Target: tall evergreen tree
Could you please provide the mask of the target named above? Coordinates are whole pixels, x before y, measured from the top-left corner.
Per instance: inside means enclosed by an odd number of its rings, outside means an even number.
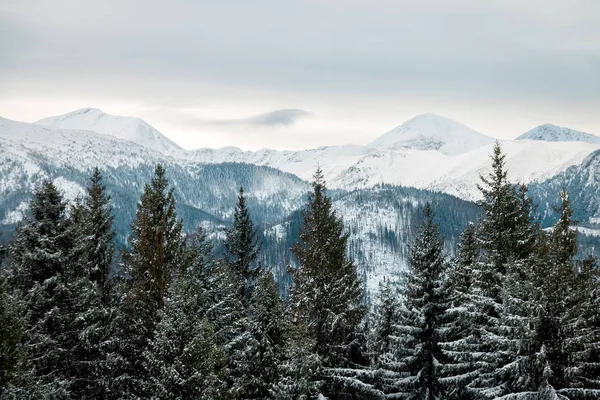
[[[77,342],[77,333],[74,326],[74,302],[76,298],[73,287],[68,283],[75,273],[73,258],[73,238],[71,226],[67,217],[66,204],[57,188],[49,181],[45,181],[36,190],[30,204],[30,213],[18,227],[14,242],[11,248],[11,263],[8,276],[8,284],[15,290],[14,296],[19,299],[25,310],[23,348],[27,355],[24,373],[21,378],[31,396],[69,398],[71,394],[71,379],[73,372],[70,362],[72,350]]]
[[[123,279],[119,296],[119,312],[111,323],[111,339],[108,345],[110,349],[110,368],[114,378],[110,380],[107,390],[113,397],[135,398],[141,396],[148,396],[148,381],[142,355],[152,339],[159,312],[162,308],[171,279],[175,272],[179,270],[186,260],[185,242],[182,236],[182,223],[177,218],[175,201],[173,190],[169,185],[164,168],[158,164],[151,182],[146,185],[137,208],[136,218],[132,225],[132,232],[129,238],[129,249],[123,253]]]
[[[500,144],[496,141],[492,156],[492,171],[489,175],[480,177],[482,182],[479,186],[483,199],[479,202],[484,212],[476,235],[478,246],[483,252],[475,267],[470,307],[476,341],[472,353],[476,357],[474,361],[478,367],[476,379],[469,386],[485,398],[494,398],[510,392],[524,390],[525,386],[533,384],[530,375],[517,372],[525,360],[530,360],[533,350],[530,342],[520,339],[528,336],[528,319],[532,310],[532,286],[528,278],[530,262],[536,242],[538,227],[531,220],[532,203],[527,194],[527,187],[523,185],[515,186],[508,181],[505,160]]]
[[[83,241],[81,245],[86,271],[90,279],[102,289],[104,295],[108,297],[109,287],[108,282],[114,255],[114,242],[115,232],[113,228],[113,222],[114,218],[112,214],[111,198],[106,192],[106,187],[103,183],[100,170],[95,167],[82,206],[83,210],[82,237]]]
[[[448,270],[450,288],[450,300],[447,312],[447,327],[445,339],[440,345],[446,354],[448,362],[443,369],[443,382],[446,389],[446,399],[466,400],[474,398],[474,394],[467,388],[477,374],[478,369],[472,354],[476,349],[480,339],[475,324],[476,320],[472,318],[474,309],[473,298],[474,300],[473,286],[476,279],[477,265],[479,258],[479,251],[476,238],[476,228],[473,223],[469,223],[461,234],[457,248],[457,255],[452,264],[452,268]]]
[[[450,361],[440,345],[445,338],[447,310],[449,306],[451,288],[448,281],[446,264],[443,254],[443,242],[440,237],[431,207],[428,203],[424,209],[426,220],[412,244],[409,256],[409,269],[407,273],[400,316],[396,327],[400,340],[397,357],[399,377],[394,385],[394,396],[407,399],[439,399],[444,397],[444,387],[441,381],[444,365]]]
[[[23,336],[24,323],[23,316],[24,312],[22,305],[11,293],[8,289],[4,275],[0,275],[0,321],[3,321],[0,325],[0,398],[18,397],[22,382],[19,381],[26,355],[23,350],[21,343]]]
[[[244,348],[238,358],[241,373],[239,381],[240,393],[240,398],[247,399],[262,399],[275,398],[274,393],[275,386],[280,380],[280,373],[279,366],[284,360],[284,347],[286,343],[286,321],[284,305],[279,295],[279,288],[270,272],[264,272],[259,278],[250,303],[246,322],[248,335]]]
[[[233,226],[225,231],[226,235],[225,247],[227,251],[226,257],[235,275],[238,275],[243,285],[240,289],[240,296],[246,304],[250,298],[256,280],[261,270],[255,264],[260,248],[255,228],[247,207],[243,186],[239,190],[238,202],[235,208]]]
[[[210,267],[210,255],[211,247],[201,229],[194,236],[194,243],[189,249],[189,258],[175,276],[174,280],[167,290],[164,307],[159,311],[159,321],[156,328],[156,333],[144,355],[144,361],[149,374],[149,384],[151,388],[152,398],[163,399],[184,399],[188,398],[209,399],[225,398],[224,377],[225,357],[214,335],[214,328],[205,315],[207,307],[205,294],[206,286],[205,277],[206,269]]]
[[[371,367],[374,371],[375,386],[380,390],[384,392],[390,392],[396,377],[395,368],[398,340],[396,325],[400,317],[399,313],[401,309],[400,298],[400,293],[388,281],[381,289],[371,320],[371,328],[369,346],[369,352],[371,363]]]
[[[322,171],[318,168],[312,184],[313,190],[308,196],[308,203],[303,214],[303,224],[299,236],[299,241],[293,248],[293,252],[299,262],[299,267],[291,271],[294,283],[291,293],[291,304],[296,316],[306,324],[309,333],[315,342],[315,351],[322,359],[326,369],[345,368],[357,366],[357,348],[361,345],[357,341],[360,326],[366,311],[363,299],[363,290],[354,265],[346,256],[348,234],[344,232],[343,222],[333,209],[331,199],[327,193]],[[352,384],[356,381],[338,375],[338,383],[343,387],[347,382]],[[335,371],[329,370],[330,375],[336,375]]]
[[[149,314],[148,318],[151,323],[157,311],[161,308],[171,276],[183,259],[182,222],[177,219],[176,207],[173,188],[169,188],[169,183],[163,167],[159,164],[155,170],[155,174],[150,183],[145,186],[137,211],[135,220],[132,225],[132,233],[129,240],[130,249],[124,252],[123,259],[127,274],[131,276],[132,293],[135,298],[143,303]]]

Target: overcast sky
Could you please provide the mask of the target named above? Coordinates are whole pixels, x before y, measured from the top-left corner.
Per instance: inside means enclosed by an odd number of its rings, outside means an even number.
[[[500,138],[512,138],[545,121],[600,135],[600,0],[453,0],[400,1],[396,0],[167,0],[0,0],[0,117],[31,121],[85,107],[98,107],[111,114],[139,116],[186,148],[236,146],[246,149],[272,148],[293,149],[348,143],[365,144],[418,113],[431,112],[450,117],[483,133]]]

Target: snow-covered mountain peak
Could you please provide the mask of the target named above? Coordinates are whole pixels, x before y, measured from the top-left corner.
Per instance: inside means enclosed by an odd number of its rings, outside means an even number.
[[[69,113],[53,117],[45,118],[36,123],[61,129],[67,129],[88,130],[103,134],[107,134],[142,145],[142,146],[166,155],[176,155],[184,150],[146,122],[139,118],[112,115],[108,114],[97,108],[83,108]]]
[[[417,150],[435,150],[450,156],[461,154],[492,143],[494,139],[477,132],[470,128],[451,119],[433,114],[429,113],[419,115],[407,121],[370,143],[368,147],[380,149],[395,150],[403,148],[409,148]]]
[[[592,143],[600,143],[600,137],[595,135],[566,128],[547,123],[543,125],[538,126],[518,137],[516,140],[534,140],[555,142],[558,141],[574,141]]]

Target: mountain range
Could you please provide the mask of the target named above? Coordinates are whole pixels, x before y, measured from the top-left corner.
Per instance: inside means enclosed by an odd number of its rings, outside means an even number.
[[[295,263],[288,249],[297,237],[301,208],[310,187],[309,182],[317,166],[322,168],[334,199],[334,205],[344,219],[351,234],[349,253],[357,262],[370,294],[374,293],[382,280],[391,279],[406,266],[407,243],[419,224],[421,208],[425,201],[435,201],[449,254],[466,222],[476,220],[479,176],[489,171],[489,156],[495,139],[447,118],[431,114],[418,115],[364,146],[356,145],[333,146],[297,151],[260,150],[253,152],[234,148],[185,150],[147,123],[137,118],[109,115],[97,109],[86,108],[29,124],[0,118],[0,230],[10,234],[27,209],[32,190],[44,179],[52,179],[70,200],[82,194],[93,167],[101,168],[114,204],[119,242],[124,245],[140,192],[151,176],[156,163],[163,163],[175,188],[179,213],[189,231],[200,224],[218,240],[231,219],[238,188],[244,186],[251,212],[259,227],[264,246],[261,261],[275,272],[284,291],[288,279],[287,265]],[[502,141],[510,180],[529,184],[543,224],[549,227],[555,219],[552,208],[561,187],[567,187],[572,196],[578,219],[588,234],[595,234],[600,224],[600,140],[597,136],[546,124],[533,129],[514,140]],[[597,242],[589,239],[591,249]]]

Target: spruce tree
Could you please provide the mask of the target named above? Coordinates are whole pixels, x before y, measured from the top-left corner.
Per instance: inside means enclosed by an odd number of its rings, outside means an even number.
[[[159,319],[154,337],[151,341],[148,349],[144,354],[144,361],[149,377],[149,384],[152,398],[163,399],[184,399],[188,398],[209,399],[225,398],[224,381],[225,357],[215,337],[213,326],[206,317],[206,288],[205,273],[211,262],[210,257],[211,247],[203,231],[199,230],[194,236],[194,243],[189,249],[188,259],[175,276],[172,283],[167,290],[164,307],[159,311]]]
[[[226,258],[234,274],[238,276],[243,285],[240,289],[240,297],[246,305],[251,296],[255,281],[261,270],[255,264],[260,248],[256,232],[246,204],[243,186],[239,190],[238,202],[234,211],[234,219],[232,227],[225,230],[226,236],[225,247],[227,251]]]
[[[447,312],[447,328],[445,340],[440,344],[449,361],[443,368],[443,380],[446,390],[446,399],[466,400],[474,398],[474,394],[469,389],[469,385],[477,375],[478,369],[475,362],[477,358],[472,355],[476,350],[480,340],[475,323],[474,314],[474,294],[473,290],[479,257],[479,251],[476,238],[476,226],[472,223],[468,223],[465,229],[460,235],[457,250],[457,255],[448,272],[450,288],[450,300]]]
[[[398,340],[396,325],[400,317],[399,313],[401,309],[400,298],[400,293],[388,281],[385,285],[381,287],[376,305],[371,318],[371,328],[369,344],[369,352],[371,363],[371,368],[374,372],[375,387],[384,392],[390,392],[393,383],[397,377],[394,366],[396,360]]]
[[[308,196],[308,203],[303,214],[303,225],[300,232],[299,241],[292,249],[299,262],[298,268],[292,270],[294,285],[291,292],[291,300],[294,310],[299,318],[306,322],[309,331],[315,340],[316,351],[322,358],[326,366],[339,367],[352,365],[350,358],[352,342],[365,313],[362,286],[357,274],[355,265],[346,257],[346,250],[348,235],[344,230],[342,221],[333,209],[331,199],[327,194],[322,172],[319,168],[314,177],[313,190]]]
[[[148,391],[152,389],[148,384],[147,372],[144,367],[142,354],[146,351],[153,336],[159,313],[163,306],[172,276],[185,261],[185,245],[182,236],[182,223],[177,218],[174,194],[161,165],[156,165],[155,174],[150,183],[146,185],[137,208],[136,218],[132,224],[132,232],[129,238],[129,248],[123,254],[123,264],[122,277],[118,297],[119,311],[111,323],[111,339],[107,345],[110,349],[109,366],[113,377],[109,382],[107,390],[112,397],[134,398],[138,396],[148,396]]]
[[[444,395],[444,386],[441,380],[444,366],[450,361],[440,345],[445,340],[447,310],[449,306],[450,294],[450,287],[447,276],[447,266],[443,254],[443,242],[440,237],[431,206],[427,204],[424,211],[426,220],[411,245],[409,257],[409,267],[405,280],[402,306],[396,329],[400,340],[397,349],[397,372],[400,374],[393,387],[393,396],[409,399],[439,399]]]
[[[171,276],[183,259],[182,222],[177,219],[176,207],[173,188],[169,188],[169,183],[163,167],[159,163],[155,170],[155,174],[150,183],[145,186],[137,211],[135,220],[132,225],[132,231],[129,241],[129,249],[123,253],[123,259],[127,274],[131,276],[132,294],[135,299],[142,302],[147,313],[148,322],[151,326],[156,314],[162,306],[165,295]]]
[[[113,228],[113,222],[114,218],[112,214],[111,198],[106,192],[106,187],[103,183],[100,170],[95,167],[82,205],[83,211],[83,218],[82,231],[83,237],[82,250],[86,272],[91,280],[101,288],[104,295],[107,298],[110,290],[109,281],[114,254],[114,244],[115,232]]]
[[[78,340],[74,324],[74,304],[76,297],[73,287],[69,283],[75,273],[73,254],[73,235],[62,196],[52,182],[46,180],[36,190],[30,204],[30,212],[18,227],[10,256],[11,263],[8,273],[8,282],[25,311],[23,339],[23,349],[27,356],[23,372],[19,378],[27,391],[34,397],[70,398],[71,394],[71,378],[73,374],[71,359],[72,351]]]
[[[286,321],[284,305],[279,295],[279,288],[270,272],[263,272],[259,278],[248,309],[246,329],[249,335],[244,349],[239,358],[239,363],[241,367],[239,385],[241,398],[248,399],[260,399],[275,398],[273,392],[280,376],[279,365],[284,361],[284,348],[286,344]]]
[[[26,355],[22,347],[22,343],[24,324],[24,311],[21,303],[12,294],[9,290],[4,276],[0,274],[0,321],[3,321],[0,325],[0,398],[5,398],[18,397],[22,383],[19,379],[23,371],[22,370]]]
[[[314,340],[316,354],[323,360],[324,372],[329,381],[327,388],[337,390],[336,398],[357,396],[356,387],[362,385],[355,377],[347,376],[350,371],[339,368],[354,368],[357,374],[363,374],[364,362],[358,350],[362,345],[360,328],[366,309],[364,302],[362,285],[357,275],[356,267],[346,256],[348,234],[344,230],[343,222],[333,209],[331,198],[328,196],[322,171],[318,168],[312,184],[313,189],[308,196],[308,203],[303,213],[303,223],[299,235],[299,241],[292,249],[299,263],[296,269],[291,270],[294,285],[291,290],[291,304],[296,317],[305,323],[309,333]]]
[[[480,259],[476,264],[469,306],[476,340],[472,352],[478,369],[476,379],[468,386],[485,398],[492,398],[516,391],[525,390],[535,382],[529,372],[525,374],[523,365],[529,363],[529,369],[535,350],[527,339],[531,332],[528,322],[534,307],[533,298],[533,287],[529,278],[531,261],[539,227],[531,221],[532,204],[527,195],[527,187],[523,185],[515,186],[508,181],[505,160],[500,144],[495,142],[492,157],[492,173],[481,177],[480,191],[483,199],[479,202],[484,212],[477,233],[477,243],[482,252]]]

